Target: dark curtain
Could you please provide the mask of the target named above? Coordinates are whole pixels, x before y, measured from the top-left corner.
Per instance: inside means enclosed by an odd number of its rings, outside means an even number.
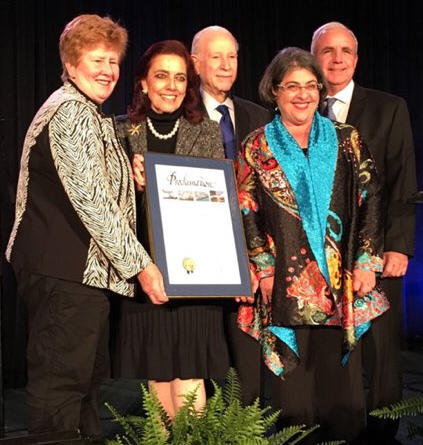
[[[412,118],[419,172],[422,165],[423,123],[423,58],[420,45],[423,40],[423,2],[419,0],[395,0],[305,1],[260,0],[253,3],[242,0],[157,0],[149,2],[141,0],[0,0],[1,58],[0,83],[0,136],[1,156],[0,161],[1,195],[1,280],[4,378],[6,386],[21,386],[25,380],[25,343],[26,331],[25,314],[15,294],[15,284],[9,267],[2,258],[13,220],[13,204],[23,140],[27,128],[34,114],[50,93],[60,85],[61,67],[58,50],[59,36],[65,24],[80,13],[97,13],[121,20],[130,33],[130,45],[122,69],[119,84],[105,107],[106,112],[118,114],[124,113],[132,93],[132,75],[137,58],[152,42],[173,37],[182,41],[189,47],[194,34],[203,27],[216,24],[226,27],[233,32],[240,45],[238,78],[235,89],[236,94],[257,102],[257,85],[264,69],[279,49],[288,46],[298,46],[309,50],[312,32],[323,23],[334,20],[341,21],[353,29],[359,41],[359,59],[356,80],[364,86],[372,87],[403,96],[407,100]],[[414,316],[413,305],[423,307],[419,293],[422,285],[418,270],[422,266],[417,255],[407,278],[407,296],[406,307]],[[413,334],[422,334],[421,320],[408,325]]]

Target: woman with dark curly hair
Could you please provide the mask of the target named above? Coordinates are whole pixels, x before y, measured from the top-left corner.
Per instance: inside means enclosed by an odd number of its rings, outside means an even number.
[[[309,52],[296,48],[286,48],[278,53],[267,68],[260,83],[259,92],[265,102],[279,110],[273,121],[251,133],[244,142],[238,169],[239,194],[250,259],[260,280],[260,294],[254,306],[241,306],[239,326],[262,344],[265,362],[272,372],[272,405],[282,409],[282,421],[287,424],[304,424],[310,427],[318,423],[322,426],[308,443],[345,438],[348,444],[361,444],[364,427],[364,398],[361,379],[361,354],[356,348],[362,335],[369,329],[372,320],[388,309],[386,297],[377,289],[375,275],[382,270],[383,237],[380,189],[373,160],[364,142],[355,128],[323,118],[316,110],[326,95],[325,79],[315,59]]]

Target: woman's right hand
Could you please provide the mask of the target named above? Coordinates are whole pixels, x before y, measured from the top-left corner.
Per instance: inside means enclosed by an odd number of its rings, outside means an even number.
[[[145,187],[144,164],[144,159],[143,155],[139,154],[135,154],[133,158],[132,165],[133,175],[135,182],[137,192],[138,191],[143,191]]]
[[[263,278],[262,278],[259,285],[263,301],[265,304],[269,304],[271,301],[274,282],[274,276]]]
[[[148,296],[153,304],[162,304],[168,302],[168,298],[165,292],[163,277],[160,271],[157,266],[153,263],[148,266],[137,275],[138,280],[143,290]]]

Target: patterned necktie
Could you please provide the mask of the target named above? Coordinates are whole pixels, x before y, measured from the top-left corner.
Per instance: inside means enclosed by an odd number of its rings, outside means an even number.
[[[324,107],[321,114],[322,114],[322,116],[328,117],[330,120],[335,121],[337,120],[336,116],[333,110],[333,107],[334,103],[338,100],[334,97],[330,97],[325,100],[326,105]]]
[[[233,124],[230,116],[228,107],[225,105],[220,105],[215,109],[222,114],[222,116],[219,123],[223,137],[225,153],[225,157],[228,159],[236,159],[237,157],[236,141]]]

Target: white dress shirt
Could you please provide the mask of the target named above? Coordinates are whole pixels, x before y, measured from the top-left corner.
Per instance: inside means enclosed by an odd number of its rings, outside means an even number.
[[[202,99],[210,119],[211,119],[219,123],[223,115],[215,109],[220,105],[225,105],[228,107],[235,133],[236,135],[235,118],[234,105],[233,100],[229,97],[222,103],[219,102],[209,94],[205,92],[203,88],[200,88]]]
[[[347,118],[350,105],[352,97],[354,86],[354,82],[352,79],[345,88],[337,93],[333,96],[327,96],[329,97],[333,97],[337,99],[332,108],[338,122],[345,123]]]

